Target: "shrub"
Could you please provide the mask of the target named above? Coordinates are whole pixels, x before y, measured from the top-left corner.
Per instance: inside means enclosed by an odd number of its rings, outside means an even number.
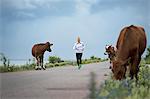
[[[59,66],[59,63],[55,63],[54,65],[55,67]]]
[[[63,61],[65,62],[56,63],[52,64],[54,63],[47,63],[46,66],[48,68],[60,66],[71,65],[73,65],[73,62],[69,61]]]
[[[100,60],[102,59],[94,56],[89,57],[91,58],[89,59],[93,60],[97,59],[95,60]]]
[[[22,65],[17,66],[19,65],[10,65],[9,67],[7,66],[8,67],[2,66],[0,66],[0,71],[1,73],[6,72],[14,72],[19,71],[32,70],[34,69],[35,65],[34,63],[30,64]]]
[[[62,61],[61,58],[60,58],[56,56],[50,56],[48,59],[49,63],[58,63]]]
[[[150,73],[150,67],[146,66],[147,65],[144,65],[140,66],[140,71],[138,75],[139,79],[137,83],[135,79],[131,80],[130,80],[129,76],[127,79],[120,81],[116,80],[112,80],[112,78],[111,77],[105,81],[105,83],[101,85],[100,90],[96,92],[98,93],[96,97],[97,98],[91,98],[94,99],[150,99],[150,75],[149,77]]]
[[[150,45],[147,49],[147,53],[145,59],[146,63],[149,64],[150,64]]]
[[[91,60],[95,59],[95,56],[91,56],[90,59],[93,59]]]
[[[88,59],[86,59],[82,61],[83,64],[96,63],[101,61],[98,59],[92,59],[94,60]]]
[[[97,94],[96,83],[96,74],[93,72],[90,73],[91,78],[90,76],[90,82],[89,89],[90,93],[88,97],[90,98],[88,99],[96,99]]]
[[[54,64],[50,63],[48,63],[45,65],[46,67],[47,68],[55,67]]]

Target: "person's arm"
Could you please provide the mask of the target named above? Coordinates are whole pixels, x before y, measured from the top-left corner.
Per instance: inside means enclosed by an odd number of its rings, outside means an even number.
[[[76,42],[73,47],[73,49],[76,49]]]
[[[85,46],[83,42],[82,45],[82,51],[84,51]]]

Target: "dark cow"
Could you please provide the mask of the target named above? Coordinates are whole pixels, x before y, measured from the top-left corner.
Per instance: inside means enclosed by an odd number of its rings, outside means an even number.
[[[35,69],[37,70],[42,68],[41,67],[45,70],[46,69],[44,65],[43,67],[43,60],[44,52],[47,51],[51,52],[52,51],[50,47],[54,44],[51,44],[48,42],[44,43],[36,44],[32,47],[32,55],[36,58],[37,62],[37,65]]]
[[[141,56],[145,50],[147,42],[146,38],[146,34],[144,28],[142,27],[140,27],[132,25],[127,27],[126,27],[121,30],[117,43],[116,47],[117,49],[115,60],[112,62],[113,68],[112,66],[112,71],[114,75],[114,77],[116,80],[120,80],[124,78],[125,78],[126,68],[127,70],[127,65],[129,62],[130,61],[129,69],[130,71],[130,75],[131,79],[136,78],[136,80],[138,80],[137,73],[138,75],[139,68],[139,64],[141,60]]]
[[[116,49],[111,45],[106,45],[105,47],[105,51],[104,55],[108,55],[109,61],[110,59],[110,64],[111,64],[115,57],[116,51]],[[111,69],[111,66],[108,68]]]

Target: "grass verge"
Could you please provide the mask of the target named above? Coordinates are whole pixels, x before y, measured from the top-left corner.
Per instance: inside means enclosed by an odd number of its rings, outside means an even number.
[[[97,96],[94,98],[89,97],[89,99],[150,99],[150,67],[146,65],[141,65],[139,74],[138,75],[139,79],[137,83],[136,82],[134,78],[134,80],[130,80],[129,76],[127,79],[120,81],[116,80],[112,80],[111,76],[109,79],[105,80],[105,83],[101,85],[99,90],[96,90],[94,86],[91,88],[89,88],[93,90],[91,91],[90,89],[90,96]],[[96,95],[92,95],[94,89],[95,90],[98,92],[94,93]],[[92,87],[92,82],[91,85]]]

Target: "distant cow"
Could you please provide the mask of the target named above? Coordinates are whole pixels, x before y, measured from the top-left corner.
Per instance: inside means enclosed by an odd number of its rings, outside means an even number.
[[[105,47],[105,51],[104,55],[108,55],[109,61],[110,59],[110,64],[111,64],[115,57],[116,51],[116,49],[111,45],[106,45]],[[111,69],[113,67],[111,66],[108,68]]]
[[[43,67],[43,60],[44,52],[47,51],[51,52],[52,51],[50,47],[54,44],[51,44],[48,42],[46,43],[35,44],[32,48],[32,55],[36,58],[37,62],[37,66],[35,68],[36,70],[41,69],[41,67],[45,70],[46,69],[44,65]]]
[[[125,75],[127,67],[126,67],[129,61],[130,61],[130,67],[129,65],[130,75],[130,76],[132,80],[134,76],[135,77],[137,81],[138,80],[137,73],[138,75],[139,68],[139,64],[141,60],[141,56],[145,50],[147,42],[146,38],[146,34],[144,28],[142,27],[140,27],[132,25],[131,26],[123,28],[120,33],[117,43],[116,47],[117,49],[115,60],[112,62],[113,68],[112,66],[112,71],[114,75],[114,78],[118,80],[120,80],[126,77],[125,76]]]
[[[109,61],[110,59],[110,64],[111,64],[115,57],[116,51],[116,49],[111,45],[106,45],[105,47],[105,51],[104,55],[108,55]],[[111,65],[109,68],[111,69]]]

